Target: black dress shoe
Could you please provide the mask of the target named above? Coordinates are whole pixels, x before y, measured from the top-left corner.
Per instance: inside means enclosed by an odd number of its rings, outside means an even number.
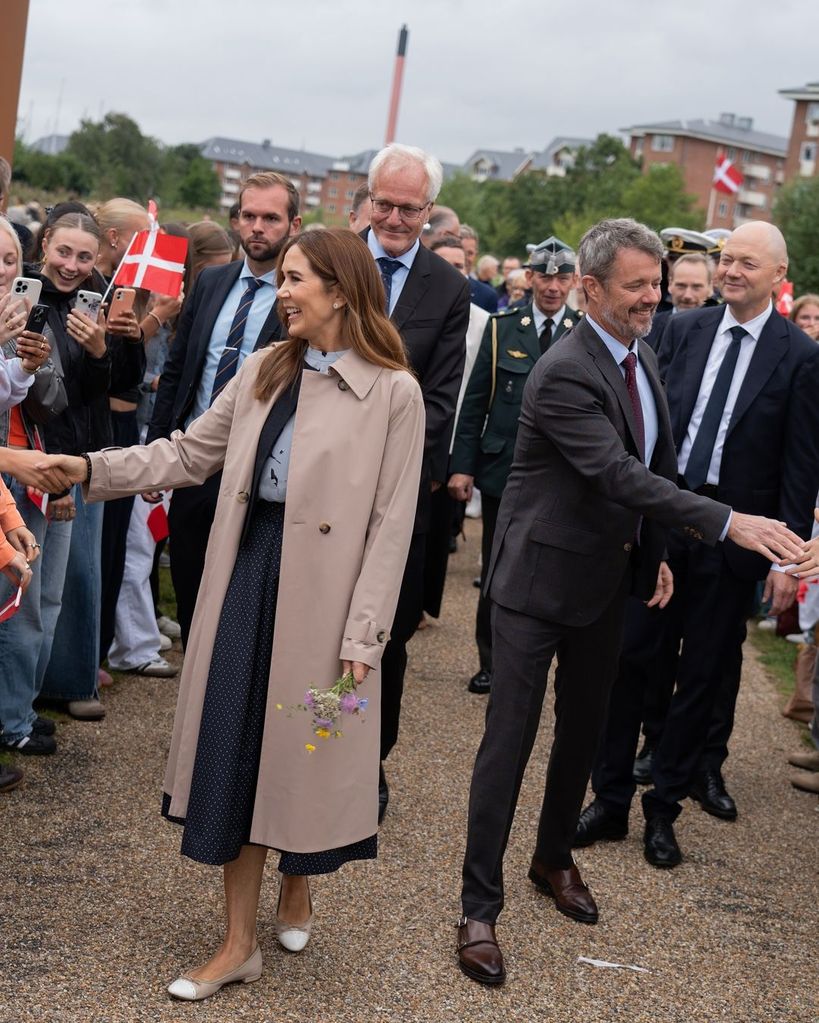
[[[18,769],[5,764],[0,764],[0,793],[10,792],[14,789],[22,782],[24,775],[22,771]]]
[[[383,765],[381,763],[379,771],[378,802],[378,824],[382,823],[389,801],[389,789],[386,780]]]
[[[50,736],[55,734],[56,728],[56,724],[53,719],[44,717],[37,715],[32,726],[32,732],[36,734]]]
[[[708,770],[702,774],[692,786],[689,794],[691,798],[700,803],[703,810],[719,819],[731,821],[737,819],[737,808],[734,800],[727,792],[720,772],[716,770]]]
[[[646,739],[633,764],[633,779],[636,784],[641,785],[649,785],[652,781],[652,767],[654,748],[649,744],[649,740]]]
[[[652,865],[659,868],[673,868],[682,861],[682,855],[675,836],[672,822],[662,817],[656,817],[646,821],[644,844],[645,859]]]
[[[626,838],[628,831],[627,819],[617,816],[605,808],[601,802],[595,800],[583,810],[578,821],[576,832],[572,845],[575,848],[589,846],[600,840],[618,841]]]
[[[491,686],[491,674],[481,668],[469,681],[468,686],[468,690],[473,693],[484,695],[489,693]]]

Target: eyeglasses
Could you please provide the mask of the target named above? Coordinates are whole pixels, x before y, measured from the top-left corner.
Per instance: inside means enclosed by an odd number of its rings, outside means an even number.
[[[370,193],[370,198],[374,211],[380,214],[388,216],[392,213],[393,209],[397,209],[400,217],[406,222],[416,222],[422,217],[424,213],[430,205],[429,202],[421,206],[403,205],[395,204],[383,199],[377,199]]]

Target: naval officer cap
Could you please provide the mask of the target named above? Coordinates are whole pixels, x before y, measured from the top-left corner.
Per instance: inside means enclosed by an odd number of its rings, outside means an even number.
[[[714,249],[714,241],[704,233],[692,230],[672,227],[660,230],[660,237],[665,245],[669,257],[673,259],[685,254],[698,253],[706,254]]]
[[[552,236],[536,245],[530,252],[530,257],[527,266],[529,270],[551,275],[574,272],[577,260],[575,252],[564,242],[554,236]]]
[[[711,246],[708,251],[709,255],[718,256],[732,232],[725,228],[714,228],[705,231],[703,234],[711,240]]]

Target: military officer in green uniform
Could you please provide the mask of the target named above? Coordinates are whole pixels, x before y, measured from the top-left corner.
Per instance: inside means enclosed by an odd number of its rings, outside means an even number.
[[[482,501],[482,571],[476,623],[479,670],[468,682],[470,692],[488,693],[492,671],[490,605],[483,592],[486,570],[489,563],[500,500],[511,468],[524,385],[538,358],[579,320],[581,315],[566,304],[569,293],[576,283],[576,256],[569,246],[552,236],[534,248],[525,272],[533,300],[521,308],[514,308],[489,316],[458,418],[450,464],[449,493],[458,501],[469,501],[474,485],[480,489]]]

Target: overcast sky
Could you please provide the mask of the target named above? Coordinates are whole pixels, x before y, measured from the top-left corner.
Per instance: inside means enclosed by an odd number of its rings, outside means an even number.
[[[653,0],[562,0],[244,0],[115,0],[80,6],[60,0],[31,0],[18,126],[28,142],[53,131],[68,135],[84,116],[96,120],[107,111],[126,112],[148,133],[166,143],[197,142],[218,135],[340,156],[383,144],[398,33],[403,21],[410,32],[397,139],[427,148],[445,161],[463,162],[475,148],[541,149],[556,135],[593,136],[629,125],[667,119],[716,118],[722,111],[751,116],[758,129],[788,136],[793,104],[777,95],[777,90],[819,80],[819,3],[802,0]]]

